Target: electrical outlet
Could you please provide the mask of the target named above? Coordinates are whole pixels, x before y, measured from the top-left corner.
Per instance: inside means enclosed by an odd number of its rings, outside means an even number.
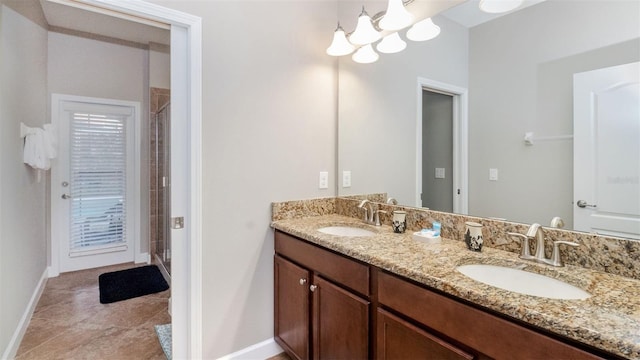
[[[343,171],[342,183],[342,187],[345,188],[351,187],[351,171]]]
[[[490,168],[489,171],[489,180],[492,181],[498,181],[498,169],[496,168]]]
[[[319,189],[328,189],[328,173],[329,172],[323,171],[319,173]]]
[[[435,168],[435,178],[444,179],[445,177],[445,168]]]

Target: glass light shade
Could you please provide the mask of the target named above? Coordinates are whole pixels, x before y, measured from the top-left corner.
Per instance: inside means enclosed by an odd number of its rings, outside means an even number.
[[[381,42],[377,44],[376,48],[379,52],[384,53],[396,53],[401,51],[405,49],[408,44],[400,38],[399,34],[396,32],[391,34],[384,37]]]
[[[338,28],[335,30],[333,40],[331,44],[326,51],[328,55],[333,56],[340,56],[347,55],[353,52],[355,48],[347,39],[344,30],[338,24]]]
[[[480,0],[479,4],[479,8],[483,11],[489,13],[501,13],[510,11],[520,6],[523,2],[523,0]]]
[[[358,49],[353,55],[352,58],[355,62],[365,64],[372,63],[378,60],[379,56],[372,48],[371,44],[368,44]]]
[[[380,28],[387,30],[399,30],[408,26],[413,22],[413,15],[407,11],[403,4],[403,0],[389,0],[387,9],[385,14],[379,23]]]
[[[359,16],[357,25],[355,31],[350,35],[349,40],[352,44],[357,45],[363,45],[373,43],[381,38],[381,34],[374,28],[370,18],[363,8],[361,15]]]
[[[407,32],[407,38],[413,41],[424,41],[432,39],[438,36],[440,32],[440,27],[433,23],[430,17],[414,24]]]

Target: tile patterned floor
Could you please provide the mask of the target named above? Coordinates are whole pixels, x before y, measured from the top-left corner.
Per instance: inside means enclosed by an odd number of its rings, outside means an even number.
[[[18,351],[16,360],[33,359],[166,359],[155,334],[154,325],[170,323],[171,319],[167,312],[168,300],[171,290],[110,304],[99,304],[98,276],[102,273],[130,268],[136,266],[130,263],[120,265],[61,274],[59,277],[48,279],[45,289],[36,308]]]

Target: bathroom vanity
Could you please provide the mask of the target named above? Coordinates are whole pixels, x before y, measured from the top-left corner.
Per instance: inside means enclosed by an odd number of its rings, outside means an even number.
[[[477,282],[456,271],[457,265],[473,263],[498,264],[502,266],[523,266],[515,253],[488,248],[479,253],[468,251],[463,241],[443,239],[441,244],[425,244],[411,239],[411,232],[395,235],[389,226],[366,226],[357,218],[332,214],[274,221],[275,235],[275,339],[292,357],[302,359],[395,359],[404,358],[465,359],[561,359],[640,358],[640,300],[640,281],[569,265],[561,268],[525,263],[528,271],[540,272],[583,288],[592,295],[584,300],[549,299],[515,293]],[[320,233],[318,227],[344,225],[364,227],[373,232],[372,236],[339,236]]]

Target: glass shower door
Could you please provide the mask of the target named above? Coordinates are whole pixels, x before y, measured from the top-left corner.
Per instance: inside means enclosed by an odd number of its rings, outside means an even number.
[[[170,228],[171,190],[170,171],[171,167],[170,160],[170,104],[167,104],[158,111],[156,115],[156,176],[158,193],[156,198],[158,219],[157,223],[156,256],[169,275],[171,272],[171,235]]]

